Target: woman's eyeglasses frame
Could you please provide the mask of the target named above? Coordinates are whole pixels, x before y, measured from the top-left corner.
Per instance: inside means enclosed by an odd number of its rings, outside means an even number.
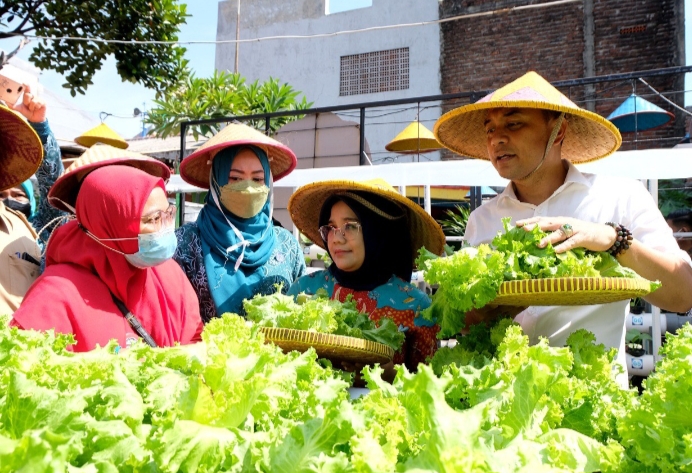
[[[332,225],[324,225],[319,227],[318,231],[324,242],[327,243],[330,234],[334,234],[338,231],[344,239],[344,240],[349,241],[353,240],[362,230],[362,225],[357,222],[347,222],[341,227],[336,227]]]

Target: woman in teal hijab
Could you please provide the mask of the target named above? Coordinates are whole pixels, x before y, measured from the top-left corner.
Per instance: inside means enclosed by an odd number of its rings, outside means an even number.
[[[5,206],[13,210],[23,213],[30,222],[36,213],[36,203],[33,184],[30,180],[26,180],[18,187],[8,189],[0,193],[0,200],[2,200]]]
[[[275,149],[267,145],[266,140],[278,143],[253,130],[263,137],[256,142],[252,140],[232,140],[229,146],[221,146],[209,161],[207,183],[209,191],[196,222],[184,225],[177,230],[178,249],[174,257],[186,273],[197,293],[200,303],[200,312],[205,322],[226,312],[244,314],[243,301],[257,295],[274,293],[278,284],[285,293],[292,283],[305,272],[304,258],[299,244],[290,232],[273,224],[273,162],[282,162],[276,155]],[[182,161],[181,176],[187,181],[199,186],[194,177],[200,175],[202,160],[194,160],[204,148]],[[243,125],[228,125],[235,127],[250,128]],[[247,134],[245,129],[236,130]]]

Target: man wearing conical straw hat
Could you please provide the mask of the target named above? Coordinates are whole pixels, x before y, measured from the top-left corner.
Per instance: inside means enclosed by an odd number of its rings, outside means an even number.
[[[558,253],[580,246],[595,251],[609,251],[622,264],[648,279],[661,281],[662,287],[646,298],[650,303],[675,312],[684,312],[692,308],[692,269],[689,255],[679,249],[663,217],[649,194],[639,181],[581,173],[573,164],[604,158],[617,150],[622,142],[616,126],[600,116],[578,107],[534,71],[525,75],[472,104],[451,111],[441,117],[433,130],[439,142],[453,151],[473,158],[490,160],[499,174],[511,182],[501,194],[472,212],[468,222],[465,237],[471,245],[490,242],[502,227],[501,218],[510,216],[516,225],[531,228],[535,225],[550,233],[541,244],[552,243]],[[552,345],[563,346],[569,334],[581,328],[594,332],[598,342],[619,349],[618,360],[624,362],[625,317],[629,306],[629,300],[601,305],[562,307],[530,307],[516,317],[534,343],[539,336],[548,337]]]

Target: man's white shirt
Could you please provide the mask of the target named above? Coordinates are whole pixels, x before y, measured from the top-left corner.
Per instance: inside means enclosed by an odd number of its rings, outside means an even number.
[[[568,217],[596,223],[614,222],[621,224],[632,232],[635,239],[647,246],[665,253],[679,256],[691,265],[690,256],[679,248],[670,229],[651,196],[641,182],[630,179],[582,173],[569,162],[569,169],[564,183],[545,201],[538,206],[518,201],[511,184],[500,194],[471,213],[466,229],[465,238],[470,245],[476,246],[482,243],[489,243],[503,228],[501,218],[510,216],[513,221],[534,217]],[[629,311],[629,300],[602,305],[572,306],[529,307],[514,319],[522,326],[532,343],[537,343],[539,336],[548,338],[552,346],[564,346],[569,334],[581,328],[594,332],[598,343],[619,349],[618,361],[624,368],[625,318]]]

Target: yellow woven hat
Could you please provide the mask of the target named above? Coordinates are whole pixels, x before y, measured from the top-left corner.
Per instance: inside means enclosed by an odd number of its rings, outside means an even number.
[[[531,108],[564,112],[568,125],[562,148],[561,157],[575,163],[586,162],[603,158],[613,153],[620,147],[622,139],[619,131],[611,122],[599,115],[580,108],[538,74],[532,71],[474,103],[453,110],[440,117],[434,127],[434,135],[442,145],[459,154],[480,159],[488,159],[484,122],[487,110],[499,108]]]
[[[35,131],[22,116],[7,107],[0,105],[0,191],[18,186],[32,176],[40,166],[43,158],[43,147],[40,139]]]
[[[267,136],[253,128],[240,123],[231,123],[210,139],[182,161],[180,168],[180,175],[185,182],[203,188],[209,189],[209,175],[213,159],[220,150],[233,146],[244,145],[252,145],[263,149],[267,154],[272,175],[275,182],[291,172],[297,166],[297,159],[294,153],[285,145]]]
[[[129,145],[121,136],[104,123],[103,123],[90,130],[75,138],[75,142],[85,147],[89,148],[97,143],[101,143],[122,149],[127,149]]]
[[[170,170],[164,163],[144,155],[103,144],[98,144],[90,148],[71,164],[56,181],[49,191],[48,200],[52,206],[65,211],[72,212],[75,205],[81,183],[86,176],[95,169],[110,165],[125,165],[137,168],[156,177],[160,177],[166,181],[170,178]]]
[[[375,179],[361,182],[342,180],[320,181],[300,187],[291,197],[288,204],[288,209],[293,222],[303,234],[320,247],[325,248],[325,244],[320,235],[318,229],[319,216],[323,205],[329,197],[351,191],[367,192],[387,199],[397,204],[407,212],[414,257],[417,257],[418,251],[422,246],[437,255],[442,254],[445,243],[445,236],[439,224],[417,204],[397,192],[384,179]]]
[[[432,132],[419,122],[415,121],[410,124],[391,141],[385,147],[386,150],[403,154],[424,153],[437,150],[443,147],[435,138]]]

